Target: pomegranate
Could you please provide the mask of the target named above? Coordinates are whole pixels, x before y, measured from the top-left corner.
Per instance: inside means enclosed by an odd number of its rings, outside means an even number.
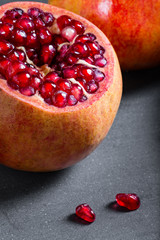
[[[116,195],[116,200],[118,204],[119,205],[128,209],[132,211],[138,209],[140,206],[140,200],[138,196],[134,193],[130,193],[128,194],[124,193],[120,193]]]
[[[80,204],[80,205],[76,207],[76,211],[75,211],[77,216],[86,221],[87,222],[91,223],[95,221],[96,217],[95,213],[93,211],[89,205],[85,203],[84,204]]]
[[[119,64],[115,53],[109,41],[103,33],[95,26],[87,20],[71,12],[45,4],[36,2],[13,2],[0,7],[0,29],[12,24],[13,34],[9,35],[8,30],[1,35],[0,44],[0,138],[0,163],[16,169],[28,171],[51,171],[65,168],[79,161],[84,158],[95,149],[98,144],[102,141],[108,132],[112,124],[119,106],[122,92],[122,82]],[[11,21],[7,21],[10,17]]]
[[[69,10],[78,14],[84,17],[95,24],[97,26],[104,32],[111,42],[119,58],[120,64],[123,69],[136,69],[152,67],[160,64],[160,28],[159,24],[160,20],[160,0],[147,0],[143,1],[137,0],[132,1],[124,0],[81,0],[73,2],[73,0],[49,0],[48,2],[53,5],[59,7]]]

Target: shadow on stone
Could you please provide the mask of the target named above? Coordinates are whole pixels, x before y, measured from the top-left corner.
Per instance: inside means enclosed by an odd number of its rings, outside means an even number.
[[[116,212],[130,212],[130,210],[126,209],[128,208],[122,207],[120,205],[119,206],[115,200],[114,202],[112,202],[108,204],[107,203],[107,208]]]
[[[92,224],[80,218],[75,214],[72,214],[67,217],[67,221],[77,224],[85,225],[89,225]]]

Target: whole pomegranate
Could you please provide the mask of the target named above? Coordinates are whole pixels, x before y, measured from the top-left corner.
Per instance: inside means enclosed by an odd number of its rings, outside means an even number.
[[[4,5],[0,7],[0,163],[16,169],[28,171],[51,171],[65,168],[73,164],[86,157],[104,139],[112,124],[119,106],[122,92],[122,82],[119,64],[115,53],[110,43],[106,37],[98,28],[88,21],[77,15],[62,9],[45,4],[33,2],[15,2]]]
[[[119,58],[120,64],[123,69],[136,69],[152,67],[160,64],[160,0],[147,0],[143,1],[137,0],[83,0],[76,1],[68,0],[49,0],[49,3],[69,10],[74,12],[84,17],[92,22],[97,26],[104,32],[111,42]]]

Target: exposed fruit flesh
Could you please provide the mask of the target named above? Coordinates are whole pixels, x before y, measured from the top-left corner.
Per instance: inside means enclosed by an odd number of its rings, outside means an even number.
[[[0,72],[6,79],[10,87],[21,92],[23,95],[34,96],[36,93],[51,105],[58,107],[72,106],[83,101],[90,98],[90,94],[96,93],[101,86],[99,83],[105,79],[105,74],[103,70],[107,63],[102,46],[101,46],[93,33],[87,32],[87,26],[77,20],[67,15],[62,15],[57,18],[51,13],[47,12],[35,7],[32,7],[25,11],[19,8],[14,8],[5,12],[1,18],[0,29],[0,34],[1,38],[0,43],[0,56],[9,58],[10,64],[10,72],[4,71],[3,67],[0,68]],[[54,91],[48,91],[49,81],[55,84]],[[57,26],[59,29],[59,34],[57,34],[57,30],[52,30],[53,26]],[[33,66],[37,67],[37,73],[32,72]],[[50,73],[46,76],[46,65]],[[3,66],[4,59],[0,60],[0,65]],[[38,72],[42,72],[42,75],[39,80]],[[30,64],[27,69],[25,67],[28,63]],[[61,77],[61,83],[57,82]],[[97,66],[103,69],[101,70],[95,66]],[[70,88],[67,88],[67,84],[69,84]],[[82,61],[81,65],[78,61]],[[25,73],[21,71],[25,69]],[[20,80],[21,77],[25,79]],[[11,35],[11,29],[13,32]],[[27,59],[29,58],[31,62]]]

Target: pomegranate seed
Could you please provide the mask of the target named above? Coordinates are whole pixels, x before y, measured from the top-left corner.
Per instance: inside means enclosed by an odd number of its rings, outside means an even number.
[[[83,102],[87,100],[87,98],[84,94],[80,99],[79,102]]]
[[[85,35],[79,35],[75,40],[75,42],[79,42],[84,43],[89,40],[91,39],[87,36]]]
[[[92,81],[87,82],[85,88],[87,92],[91,94],[96,92],[98,90],[99,86],[98,82],[93,81],[95,80],[90,80]]]
[[[28,12],[28,15],[32,17],[37,18],[43,15],[44,13],[42,10],[34,7],[29,9],[28,8],[27,14]]]
[[[42,79],[37,76],[33,76],[31,77],[30,86],[36,90],[39,90],[42,82]]]
[[[66,60],[69,65],[71,65],[75,64],[78,60],[79,58],[73,55],[74,54],[69,54],[66,56]]]
[[[71,67],[67,67],[63,69],[63,77],[66,78],[75,78],[76,77],[76,73],[74,69]]]
[[[45,12],[42,17],[43,20],[46,26],[47,27],[53,26],[51,25],[53,24],[55,19],[53,15],[51,13]]]
[[[9,42],[5,40],[0,40],[0,53],[1,55],[5,55],[9,53],[14,49],[14,45],[13,45]]]
[[[20,93],[26,96],[33,96],[36,92],[34,88],[30,86],[22,88],[18,91],[20,91]]]
[[[69,106],[73,106],[77,104],[78,101],[77,100],[73,95],[69,95],[68,100],[68,104]]]
[[[95,35],[91,33],[87,33],[86,36],[90,39],[88,40],[93,41],[97,38],[96,37]]]
[[[88,63],[93,65],[94,64],[94,60],[90,55],[89,57],[82,59]]]
[[[52,35],[50,31],[45,27],[38,29],[37,33],[38,33],[39,38],[40,42],[42,45],[45,44],[50,44],[52,41]]]
[[[2,57],[1,59],[0,57],[0,73],[6,77],[7,78],[9,70],[10,70],[11,61],[7,58],[6,57]]]
[[[11,81],[12,80],[8,80],[7,82],[10,87],[15,90],[18,90],[19,88],[19,86]]]
[[[65,92],[60,90],[56,92],[55,92],[52,98],[52,99],[54,106],[56,106],[60,108],[65,107],[67,104],[67,100],[68,94]]]
[[[26,46],[29,48],[38,48],[39,46],[37,35],[33,30],[32,32],[27,34]]]
[[[41,95],[44,99],[49,98],[52,96],[55,91],[56,87],[56,85],[52,82],[44,82],[41,87],[40,92]]]
[[[33,21],[27,18],[22,18],[18,19],[15,25],[15,29],[16,28],[20,29],[26,32],[27,33],[32,32],[30,31],[34,30],[34,25]]]
[[[16,20],[11,18],[8,16],[3,16],[2,18],[2,22],[5,23],[12,24],[13,25],[16,21]]]
[[[78,85],[78,84],[74,84],[72,85],[71,94],[74,95],[75,98],[79,101],[81,98],[83,94],[83,90],[82,90],[81,86]]]
[[[90,54],[93,55],[98,54],[100,51],[100,47],[98,43],[91,41],[87,41],[86,44],[88,47]]]
[[[27,55],[29,59],[33,61],[34,59],[38,59],[38,54],[36,50],[34,49],[30,49],[26,50]]]
[[[80,59],[82,57],[83,58],[88,56],[88,50],[87,45],[79,42],[78,43],[74,43],[71,47],[70,52],[75,55],[79,57]]]
[[[44,81],[50,81],[56,83],[57,83],[57,82],[60,78],[58,74],[59,73],[54,72],[50,72],[44,77]]]
[[[29,74],[33,76],[40,76],[40,72],[37,70],[39,69],[37,69],[32,65],[31,64],[27,64],[26,67]]]
[[[76,30],[72,27],[68,26],[64,28],[63,29],[61,33],[62,37],[66,39],[70,42],[73,41],[73,40],[77,34]]]
[[[70,17],[66,15],[63,15],[57,18],[57,24],[60,30],[61,30],[70,24],[71,20],[71,18]]]
[[[86,84],[86,80],[80,77],[76,78],[76,79],[85,89]]]
[[[16,61],[16,60],[24,62],[26,61],[26,56],[23,50],[17,49],[15,49],[15,50],[6,56],[12,61]]]
[[[36,29],[43,27],[45,27],[45,25],[44,21],[40,18],[35,18],[33,21]]]
[[[66,66],[67,68],[67,63],[65,62],[61,62],[56,65],[57,70],[62,71]]]
[[[43,64],[47,64],[50,65],[56,53],[56,49],[53,45],[49,44],[44,44],[46,45],[43,45],[41,49],[40,56],[41,61]]]
[[[105,52],[105,50],[101,45],[100,47],[100,53],[102,56]]]
[[[102,57],[97,59],[96,59],[94,64],[96,65],[94,66],[104,67],[107,63],[107,62],[106,58]]]
[[[57,46],[58,46],[63,43],[66,42],[68,42],[68,40],[64,38],[60,35],[58,34],[54,34],[53,37],[53,43]]]
[[[84,66],[84,68],[83,66],[79,72],[81,77],[82,76],[86,81],[89,81],[93,79],[93,70],[91,68],[87,67]]]
[[[20,72],[13,76],[11,81],[17,85],[21,88],[26,87],[29,85],[31,76],[30,75],[30,74],[24,71],[25,72]]]
[[[71,89],[71,82],[68,80],[64,79],[60,79],[59,81],[58,79],[57,86],[58,89],[66,92],[69,93]]]
[[[23,63],[20,61],[13,61],[12,63],[11,61],[10,68],[7,74],[9,79],[10,78],[11,78],[18,73],[21,72],[25,71],[27,68],[27,66]]]
[[[95,214],[91,208],[88,204],[84,203],[85,204],[82,204],[76,207],[76,215],[82,219],[86,221],[91,223],[95,221],[95,216],[96,218]]]
[[[19,8],[15,8],[11,10],[7,10],[5,13],[5,16],[8,16],[13,19],[17,19],[21,17],[24,12],[22,9]]]
[[[65,55],[68,50],[69,46],[68,44],[64,44],[60,49],[59,53],[58,60],[61,60],[59,61],[63,60],[63,59]]]
[[[78,35],[79,34],[83,34],[85,32],[85,28],[83,24],[79,21],[72,19],[70,23],[71,26],[74,27]]]
[[[14,29],[13,32],[12,38],[15,45],[18,46],[25,46],[26,44],[27,36],[25,32],[26,31],[24,31],[20,29]]]
[[[101,81],[105,78],[105,74],[99,70],[98,69],[94,69],[94,79],[96,82],[100,82]]]
[[[13,25],[12,24],[4,23],[0,25],[0,38],[3,39],[1,38],[8,39],[9,39],[11,35],[11,33],[13,30]]]
[[[22,19],[25,18],[32,20],[32,16],[31,18],[27,13],[23,13],[20,18]]]
[[[116,200],[118,204],[119,205],[126,208],[130,210],[135,210],[139,208],[140,206],[140,201],[139,197],[136,194],[132,193],[128,194],[122,193],[120,193],[116,195]]]

